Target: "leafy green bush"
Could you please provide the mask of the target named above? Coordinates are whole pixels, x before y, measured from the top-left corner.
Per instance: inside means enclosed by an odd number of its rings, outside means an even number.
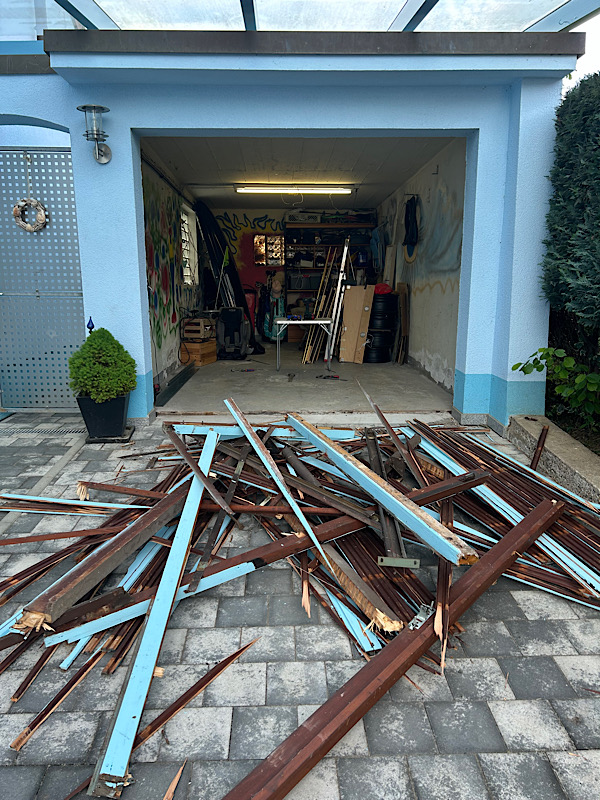
[[[600,424],[600,374],[592,371],[586,365],[577,363],[573,357],[567,355],[563,349],[548,348],[540,348],[525,362],[519,362],[513,365],[513,371],[518,370],[526,374],[547,369],[547,380],[560,400],[552,410],[557,414],[569,413],[582,423],[594,428]]]
[[[69,358],[70,384],[75,393],[91,397],[98,404],[127,393],[136,388],[136,364],[133,358],[108,330],[100,328],[91,332],[81,348]]]

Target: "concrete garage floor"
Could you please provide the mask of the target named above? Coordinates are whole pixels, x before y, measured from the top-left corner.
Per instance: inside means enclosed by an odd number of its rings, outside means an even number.
[[[317,375],[327,375],[326,365],[322,362],[309,365],[301,365],[301,354],[296,344],[281,343],[281,370],[276,372],[276,344],[265,344],[265,355],[250,356],[244,361],[220,361],[200,368],[161,410],[161,414],[179,415],[188,413],[219,414],[224,412],[223,399],[232,396],[245,412],[280,414],[282,410],[310,413],[368,412],[370,407],[356,382],[357,378],[384,411],[411,414],[427,412],[450,411],[452,403],[452,395],[413,367],[393,363],[381,364],[355,364],[332,362],[332,373],[345,380],[318,379]],[[255,372],[241,372],[251,368]]]
[[[466,631],[453,641],[444,677],[413,667],[408,673],[414,684],[402,678],[287,797],[293,800],[596,800],[600,795],[600,695],[600,614],[502,577],[461,619]],[[135,754],[130,770],[136,782],[124,790],[122,800],[161,800],[179,767],[188,760],[174,800],[219,800],[322,702],[364,665],[344,634],[315,608],[310,620],[302,609],[299,583],[286,562],[280,562],[180,603],[170,622],[159,660],[166,673],[153,681],[142,723],[153,718],[216,662],[256,636],[260,641]],[[41,653],[36,645],[0,677],[0,800],[61,800],[92,771],[127,671],[122,666],[111,676],[101,675],[97,666],[17,754],[8,745],[70,677],[57,667],[69,648],[63,644],[17,704],[9,698]],[[18,413],[0,423],[0,486],[17,492],[75,499],[77,480],[112,481],[148,488],[162,477],[158,472],[134,472],[147,466],[150,456],[122,460],[127,452],[151,450],[165,440],[158,420],[137,430],[130,446],[82,444],[81,417]],[[73,539],[0,547],[0,577],[5,577],[39,561]],[[21,514],[1,536],[89,528],[94,519]],[[221,554],[225,557],[268,542],[267,535],[257,523],[245,518],[246,530],[235,530]],[[73,564],[69,559],[0,608],[0,619],[5,619]],[[42,492],[33,489],[50,468],[78,444],[81,449]],[[433,555],[415,547],[414,555],[421,558],[420,578],[433,588],[436,568]],[[492,433],[493,442],[514,456],[515,448]],[[95,493],[94,498],[114,501],[115,496]]]

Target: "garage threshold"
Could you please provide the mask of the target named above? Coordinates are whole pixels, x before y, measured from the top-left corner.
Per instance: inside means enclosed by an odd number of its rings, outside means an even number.
[[[328,374],[324,364],[302,365],[296,344],[282,344],[281,371],[275,370],[275,345],[267,343],[264,355],[250,356],[244,361],[219,361],[200,368],[157,413],[161,418],[187,418],[191,415],[200,415],[216,421],[219,417],[228,418],[222,399],[233,396],[246,414],[276,416],[289,411],[329,418],[333,415],[347,419],[349,424],[365,424],[372,420],[373,414],[357,383],[357,378],[385,412],[408,418],[425,414],[449,414],[452,406],[452,395],[410,365],[333,363],[331,375],[338,375],[339,379],[317,377]]]

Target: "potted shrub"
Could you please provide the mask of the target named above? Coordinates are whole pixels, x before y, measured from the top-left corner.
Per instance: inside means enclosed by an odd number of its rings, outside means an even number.
[[[77,395],[77,401],[89,434],[89,440],[101,440],[124,437],[130,391],[136,387],[136,364],[133,358],[108,330],[100,328],[91,332],[80,349],[69,358],[70,385]]]

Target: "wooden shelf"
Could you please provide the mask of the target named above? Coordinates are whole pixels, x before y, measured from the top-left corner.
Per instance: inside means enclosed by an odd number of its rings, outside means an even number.
[[[300,229],[334,229],[342,231],[348,229],[373,229],[377,227],[376,223],[346,223],[342,224],[338,223],[285,223],[285,230]]]

